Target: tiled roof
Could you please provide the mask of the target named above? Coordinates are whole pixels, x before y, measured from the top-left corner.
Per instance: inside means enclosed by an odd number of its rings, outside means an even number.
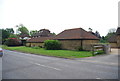
[[[40,30],[36,33],[32,35],[32,37],[41,36],[42,37],[46,37],[44,36],[48,37],[52,35],[48,29],[42,29]]]
[[[111,43],[116,43],[117,41],[117,36],[118,35],[114,34],[108,38],[108,42]]]
[[[55,39],[94,39],[99,40],[99,38],[92,34],[88,32],[81,28],[77,28],[73,29],[69,29],[65,30],[56,36],[55,35]]]
[[[39,37],[35,38],[32,38],[28,40],[26,41],[28,42],[32,42],[30,43],[35,42],[37,42],[35,43],[40,42],[44,42],[45,40],[49,40],[53,38],[51,37]]]
[[[118,27],[116,33],[118,35],[120,35],[120,27]]]
[[[19,37],[31,37],[27,34],[22,33],[22,34],[19,35]]]

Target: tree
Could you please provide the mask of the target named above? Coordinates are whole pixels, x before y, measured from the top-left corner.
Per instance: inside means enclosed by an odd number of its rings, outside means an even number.
[[[92,32],[92,28],[88,28],[90,29],[88,30]]]
[[[14,32],[13,28],[6,28],[6,31],[10,32],[8,33],[14,34]]]
[[[18,30],[20,33],[21,34],[25,34],[29,35],[29,32],[27,28],[22,24],[18,25]]]
[[[98,38],[102,38],[101,37],[98,31],[96,31],[95,34]]]
[[[7,38],[14,38],[18,39],[20,37],[16,36],[18,35],[12,34]]]
[[[4,44],[8,46],[17,46],[21,45],[21,41],[15,38],[8,38],[5,42]]]
[[[31,36],[39,31],[35,30],[31,30],[30,33]]]
[[[1,32],[2,30],[2,43],[4,43],[6,39],[10,36],[10,33],[5,29],[0,29]]]
[[[50,34],[55,35],[56,35],[54,32]]]
[[[116,33],[116,29],[115,28],[111,28],[111,30],[110,28],[106,36],[101,38],[100,42],[105,43],[107,43],[109,38],[113,35],[117,34]]]
[[[105,36],[102,36],[100,40],[101,43],[107,43],[107,40]]]
[[[115,28],[111,28],[111,30],[110,28],[108,33],[116,33],[116,29]]]

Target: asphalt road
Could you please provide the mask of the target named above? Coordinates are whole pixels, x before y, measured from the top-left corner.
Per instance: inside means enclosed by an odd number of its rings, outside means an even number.
[[[2,66],[2,78],[5,79],[118,79],[118,54],[112,54],[96,56],[96,57],[81,58],[73,60],[60,58],[51,57],[45,56],[35,55],[23,53],[10,51],[8,50],[4,50],[4,55],[2,61],[3,65]]]

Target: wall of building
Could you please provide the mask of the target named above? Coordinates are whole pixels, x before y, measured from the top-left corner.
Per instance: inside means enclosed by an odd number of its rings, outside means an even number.
[[[120,35],[118,35],[117,38],[117,47],[120,48]]]
[[[38,46],[39,47],[43,47],[44,43],[26,43],[26,46],[31,47]]]
[[[62,45],[62,49],[73,50],[74,50],[81,46],[81,40],[58,40],[60,41]]]
[[[111,48],[117,48],[117,46],[118,48],[117,43],[110,43]]]
[[[98,40],[58,40],[60,41],[62,45],[62,49],[73,50],[77,50],[81,47],[83,47],[83,50],[92,50],[91,44],[93,43],[97,43],[100,41]],[[26,43],[26,46],[32,47],[35,46],[43,47],[44,43]]]
[[[80,47],[83,47],[83,50],[92,50],[91,44],[94,43],[98,43],[100,41],[98,40],[59,40],[62,44],[62,48],[65,49],[72,50],[76,50]]]
[[[92,50],[92,48],[91,44],[95,43],[99,43],[99,40],[83,40],[83,49],[88,50]]]

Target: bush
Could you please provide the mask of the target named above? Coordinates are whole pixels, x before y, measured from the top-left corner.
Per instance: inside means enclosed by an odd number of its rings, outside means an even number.
[[[21,41],[17,40],[19,39],[14,38],[10,38],[6,40],[4,44],[8,46],[17,46],[21,45]]]
[[[83,51],[83,48],[81,46],[77,46],[79,47],[75,48],[77,51]]]
[[[57,40],[46,40],[44,43],[44,45],[45,49],[50,50],[56,50],[61,49],[61,43]]]

